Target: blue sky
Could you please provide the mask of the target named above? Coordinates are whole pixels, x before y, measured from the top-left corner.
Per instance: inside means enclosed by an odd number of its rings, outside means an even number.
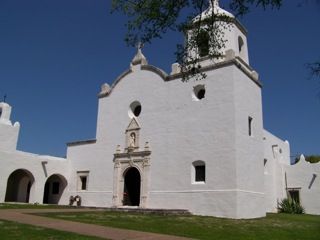
[[[110,84],[127,68],[135,53],[135,49],[126,46],[124,40],[126,17],[116,14],[110,14],[110,0],[0,0],[0,99],[7,93],[7,102],[13,106],[12,121],[20,121],[21,127],[18,149],[25,151],[65,157],[66,142],[95,138],[97,109],[98,102],[97,95],[102,84],[106,82]],[[240,20],[248,31],[250,64],[258,72],[263,83],[263,107],[265,128],[279,137],[290,142],[292,155],[303,153],[308,154],[320,154],[320,95],[320,80],[308,80],[308,73],[305,67],[306,63],[320,59],[320,4],[313,0],[285,0],[282,9],[270,11],[254,10]],[[143,51],[150,64],[157,66],[168,72],[175,59],[174,55],[176,44],[184,40],[179,33],[167,33],[162,40],[156,40],[150,45],[146,45]],[[222,5],[226,1],[220,0]]]

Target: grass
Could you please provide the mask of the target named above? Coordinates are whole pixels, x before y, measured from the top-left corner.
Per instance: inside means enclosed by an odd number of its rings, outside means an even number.
[[[90,237],[56,230],[48,229],[40,227],[21,224],[13,222],[0,220],[0,239],[6,239],[15,240],[13,239],[22,240],[41,240],[45,239],[52,240],[59,240],[63,239],[68,240],[88,240],[99,239],[101,238]]]
[[[105,226],[166,234],[182,236],[199,239],[246,239],[244,240],[257,239],[268,240],[272,239],[283,240],[287,239],[294,240],[303,239],[307,240],[320,239],[320,216],[302,214],[304,215],[284,214],[268,214],[265,218],[246,220],[236,220],[198,216],[165,216],[153,214],[143,214],[103,211],[105,212],[51,213],[44,213],[40,215],[73,221],[77,221]],[[39,227],[33,227],[21,224],[14,224],[9,222],[1,221],[0,228],[0,233],[1,239],[95,239],[87,237],[70,237],[65,233],[60,233],[65,235],[56,235],[58,231],[51,230],[41,231]],[[0,204],[0,209],[26,208],[39,209],[50,209],[55,208],[59,209],[64,208],[68,209],[73,208],[67,206],[45,205],[19,204]],[[21,238],[11,234],[17,234],[18,231],[23,232],[28,231],[33,232],[34,236],[24,235]],[[50,238],[41,234],[48,231]],[[20,229],[22,225],[22,230],[15,231],[16,228]],[[9,233],[4,230],[8,228]],[[71,233],[70,236],[75,236]]]
[[[266,218],[247,220],[235,220],[210,217],[196,216],[163,216],[151,214],[141,214],[127,213],[104,211],[106,212],[68,213],[49,213],[44,215],[51,217],[100,225],[151,232],[201,239],[243,239],[248,240],[253,239],[266,240],[275,239],[279,240],[288,239],[292,240],[305,239],[316,240],[320,239],[320,216],[308,215],[278,214],[268,214]]]

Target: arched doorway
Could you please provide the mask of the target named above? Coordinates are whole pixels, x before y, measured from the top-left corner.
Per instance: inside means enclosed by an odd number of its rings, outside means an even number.
[[[18,169],[11,173],[7,181],[7,186],[5,200],[7,202],[21,202],[28,203],[29,201],[31,190],[34,182],[34,178],[32,174],[27,170],[23,169]]]
[[[139,206],[140,204],[140,195],[141,181],[141,177],[139,172],[137,168],[131,167],[124,174],[124,188],[123,201],[123,205],[130,206]]]
[[[67,181],[62,175],[56,174],[52,174],[47,180],[45,184],[44,189],[43,203],[46,204],[58,204],[66,186],[67,186]]]

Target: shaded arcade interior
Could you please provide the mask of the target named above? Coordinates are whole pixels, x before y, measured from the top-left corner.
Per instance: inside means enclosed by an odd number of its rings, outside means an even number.
[[[31,193],[33,189],[34,181],[34,177],[30,171],[23,169],[18,169],[11,173],[7,181],[7,187],[6,191],[5,202],[16,202],[29,203]]]
[[[44,189],[43,203],[46,204],[58,204],[65,189],[67,185],[67,180],[62,175],[56,174],[52,174],[47,180],[45,184]]]

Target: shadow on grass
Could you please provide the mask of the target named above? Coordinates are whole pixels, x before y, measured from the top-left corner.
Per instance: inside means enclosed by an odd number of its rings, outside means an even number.
[[[102,211],[104,212],[68,213],[56,213],[40,214],[47,216],[66,220],[75,221],[119,228],[181,236],[200,239],[260,239],[264,240],[277,239],[288,239],[292,240],[297,239],[307,239],[316,240],[320,239],[320,216],[308,215],[272,214],[268,214],[265,218],[246,220],[237,220],[198,216],[166,216],[151,214],[124,213],[118,212]]]

